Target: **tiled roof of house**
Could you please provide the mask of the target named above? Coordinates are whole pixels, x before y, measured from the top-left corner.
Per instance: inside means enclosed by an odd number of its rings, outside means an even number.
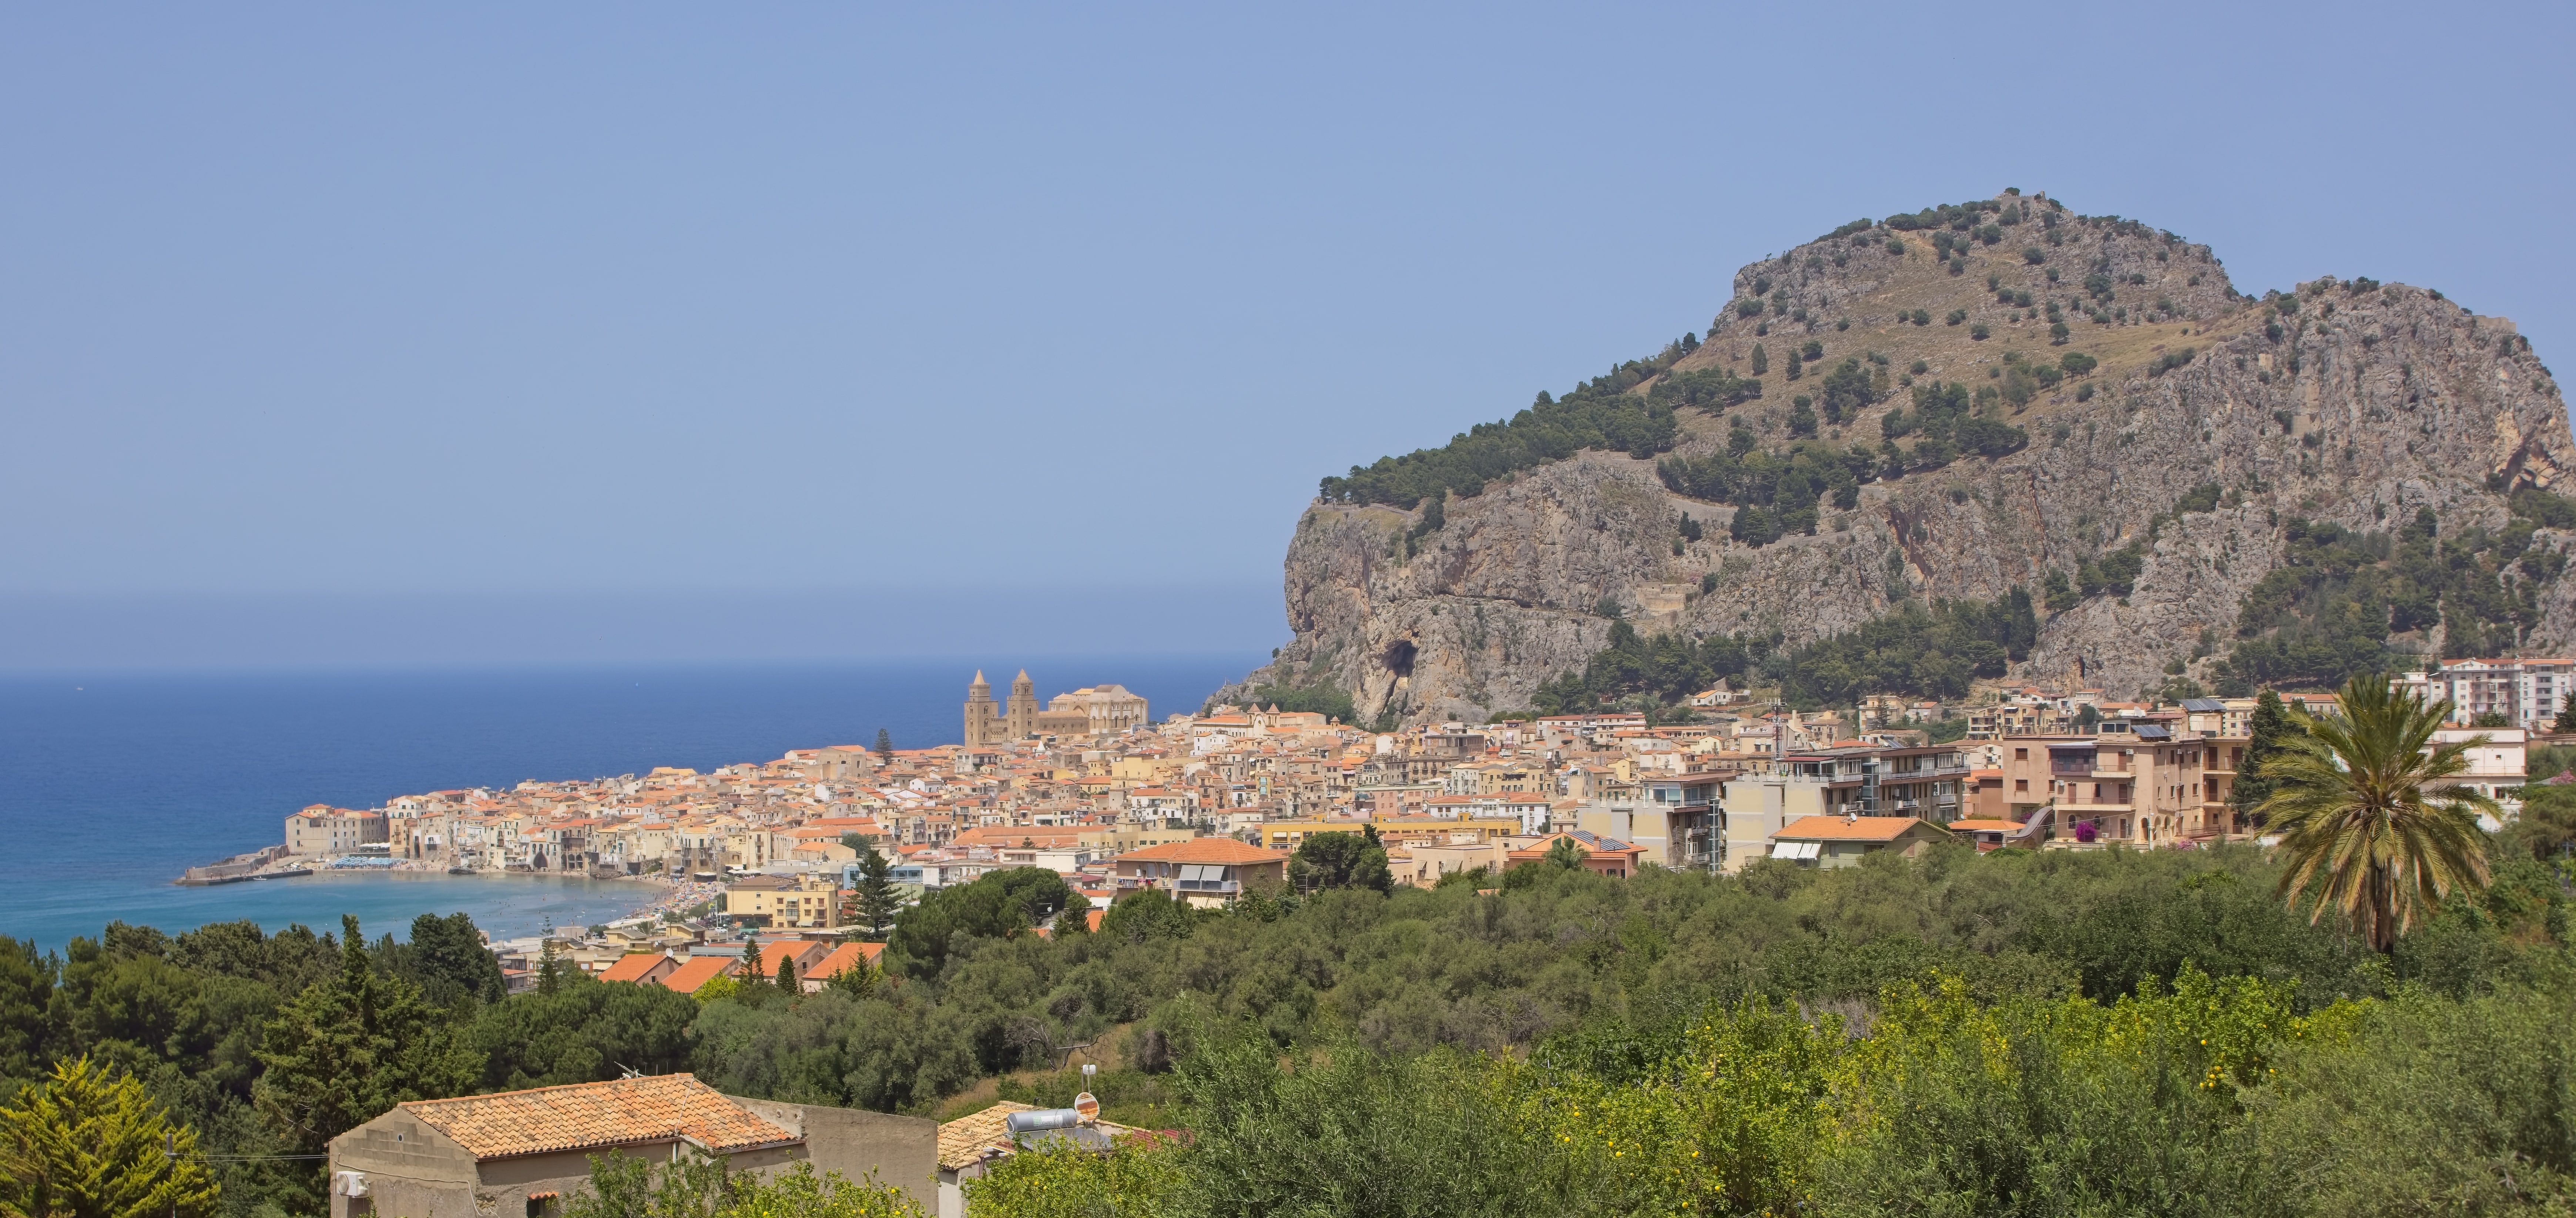
[[[1268,850],[1230,838],[1208,837],[1147,847],[1117,856],[1119,861],[1131,860],[1210,865],[1237,865],[1285,861],[1287,853]]]
[[[960,1171],[981,1161],[988,1151],[1009,1152],[1015,1148],[1006,1124],[1009,1113],[1035,1110],[1034,1106],[1011,1101],[1000,1101],[985,1109],[940,1125],[938,1139],[938,1164],[943,1170]],[[1131,1128],[1104,1121],[1095,1121],[1088,1127],[1103,1139],[1095,1143],[1104,1149],[1110,1140],[1140,1132]]]
[[[1913,817],[1863,816],[1850,818],[1826,815],[1810,815],[1790,824],[1772,835],[1773,840],[1791,840],[1892,841],[1919,826],[1946,833],[1940,826]]]
[[[482,1159],[684,1139],[718,1154],[802,1141],[798,1136],[760,1117],[686,1073],[406,1103],[401,1108]]]
[[[693,994],[716,976],[734,971],[739,963],[738,957],[720,956],[694,956],[680,964],[678,968],[659,979],[659,983],[680,993]]]
[[[1588,857],[1636,855],[1644,849],[1628,842],[1600,836],[1584,830],[1573,830],[1547,834],[1533,840],[1527,847],[1508,852],[1507,860],[1525,862],[1544,859],[1558,839],[1572,840],[1586,849]]]
[[[1034,1106],[1011,1101],[1001,1101],[986,1109],[940,1125],[937,1142],[939,1167],[956,1172],[979,1162],[987,1150],[1007,1150],[1010,1145],[1005,1123],[1009,1112],[1032,1110]]]
[[[884,950],[885,944],[866,942],[845,942],[835,947],[826,955],[814,963],[811,969],[800,975],[809,980],[827,980],[852,967],[874,965]]]
[[[623,956],[600,975],[600,979],[606,981],[641,981],[669,960],[667,956],[657,953],[630,953]]]

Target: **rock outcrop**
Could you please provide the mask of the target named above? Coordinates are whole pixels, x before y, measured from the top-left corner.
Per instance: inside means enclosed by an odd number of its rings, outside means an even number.
[[[2030,437],[2018,451],[1863,484],[1851,509],[1820,503],[1818,531],[1755,547],[1727,539],[1733,508],[1670,492],[1651,461],[1598,451],[1525,471],[1444,503],[1445,524],[1416,537],[1423,511],[1317,502],[1304,513],[1286,557],[1286,604],[1295,635],[1273,663],[1217,696],[1238,699],[1255,687],[1331,684],[1349,692],[1362,718],[1469,719],[1528,706],[1539,683],[1582,664],[1607,638],[1606,600],[1646,630],[1769,634],[1792,646],[1856,627],[1905,597],[1993,598],[2129,544],[2197,488],[2219,487],[2221,503],[2165,522],[2126,597],[2099,595],[2045,620],[2039,642],[2012,678],[2099,687],[2120,698],[2157,684],[2175,659],[2207,672],[2195,644],[2233,631],[2244,594],[2283,558],[2282,520],[2297,516],[2381,531],[2428,505],[2447,523],[2502,525],[2513,487],[2558,485],[2576,463],[2564,404],[2552,377],[2507,320],[2478,316],[2424,288],[2326,279],[2300,286],[2294,311],[2235,292],[2211,251],[2127,220],[2078,217],[2043,200],[2004,196],[1942,261],[1925,233],[1875,227],[1815,242],[1743,269],[1706,340],[1660,375],[1719,369],[1751,375],[1757,343],[1766,349],[1765,395],[1720,414],[1682,409],[1681,457],[1715,451],[1739,419],[1770,449],[1788,444],[1793,402],[1830,365],[1854,356],[1893,379],[1999,384],[2012,354],[2026,365],[2078,351],[2100,362],[2004,415]],[[2576,647],[2576,579],[2548,588],[2532,647]],[[1881,416],[1909,400],[1903,385],[1882,379],[1887,396],[1818,439],[1879,444]],[[1802,381],[1784,379],[1785,356],[1813,340],[1826,349]],[[2071,333],[2056,344],[2043,309],[2054,301]],[[1682,538],[1684,514],[1707,525],[1700,540]]]

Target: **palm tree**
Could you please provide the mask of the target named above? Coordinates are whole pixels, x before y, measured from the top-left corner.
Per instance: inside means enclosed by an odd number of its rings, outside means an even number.
[[[2333,910],[2383,954],[2391,952],[2399,935],[2431,914],[2453,889],[2481,890],[2489,881],[2485,839],[2477,814],[2498,809],[2484,793],[2446,781],[2468,769],[2468,751],[2490,742],[2484,734],[2458,743],[2430,743],[2453,709],[2447,700],[2429,705],[2416,693],[2398,690],[2380,673],[2353,676],[2340,691],[2341,714],[2319,717],[2294,708],[2289,716],[2305,733],[2289,733],[2259,771],[2276,789],[2257,809],[2279,836],[2278,848],[2289,864],[2279,887],[2295,907],[2308,907],[2312,923]]]

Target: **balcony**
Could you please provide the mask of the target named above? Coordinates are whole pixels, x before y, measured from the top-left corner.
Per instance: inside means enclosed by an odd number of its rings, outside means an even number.
[[[1186,893],[1233,896],[1241,893],[1240,881],[1228,880],[1180,879],[1172,882],[1176,891]]]

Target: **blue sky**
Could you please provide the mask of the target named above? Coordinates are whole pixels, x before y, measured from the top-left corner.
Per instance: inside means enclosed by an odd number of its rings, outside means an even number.
[[[2571,324],[2569,9],[2543,6],[1298,6],[766,6],[573,6],[17,6],[0,23],[0,669],[948,654],[1000,636],[1040,649],[1265,651],[1285,636],[1276,590],[1282,548],[1318,476],[1446,437],[1707,324],[1736,266],[1852,219],[2021,187],[2207,241],[2249,291],[2328,274],[2420,283],[2519,323],[2548,360]]]

